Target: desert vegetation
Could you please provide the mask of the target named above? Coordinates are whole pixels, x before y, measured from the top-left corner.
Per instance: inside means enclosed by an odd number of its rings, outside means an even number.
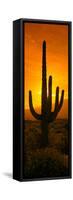
[[[24,157],[25,165],[24,174],[26,178],[30,178],[49,177],[59,177],[68,176],[68,157],[69,151],[68,146],[68,121],[64,119],[59,119],[55,121],[48,126],[49,130],[48,139],[48,144],[45,148],[40,146],[41,142],[41,134],[42,134],[41,130],[41,126],[39,121],[26,121],[25,124],[25,136],[24,134],[25,140],[25,152]]]

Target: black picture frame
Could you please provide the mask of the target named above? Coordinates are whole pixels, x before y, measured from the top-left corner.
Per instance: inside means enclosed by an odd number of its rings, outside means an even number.
[[[72,122],[71,124],[72,116],[71,117],[72,113],[71,114],[72,106],[71,108],[72,100],[72,56],[72,22],[70,21],[62,21],[38,19],[19,19],[14,21],[13,22],[13,179],[15,179],[19,181],[24,181],[43,180],[56,179],[71,178],[72,176],[72,160],[71,162],[72,156],[71,154],[72,150],[72,130]],[[69,125],[68,129],[69,133],[69,171],[68,176],[59,177],[55,177],[49,178],[50,177],[40,178],[24,178],[24,162],[25,164],[24,155],[24,64],[24,42],[25,44],[24,37],[24,30],[23,28],[24,24],[29,23],[51,24],[68,25],[68,119]]]

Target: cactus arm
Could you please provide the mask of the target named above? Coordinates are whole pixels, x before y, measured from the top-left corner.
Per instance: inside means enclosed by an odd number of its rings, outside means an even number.
[[[57,87],[56,89],[56,93],[55,106],[55,110],[57,110],[59,101],[59,87]]]
[[[48,88],[48,106],[49,112],[51,112],[52,104],[52,76],[49,77]]]
[[[57,116],[59,111],[60,111],[61,108],[63,104],[64,96],[64,90],[62,90],[61,98],[60,99],[60,104],[59,101],[59,87],[57,87],[56,90],[56,94],[55,107],[54,112],[51,112],[49,117],[48,115],[48,123],[54,121],[52,120],[56,119]]]
[[[59,112],[63,104],[64,96],[64,90],[62,90],[61,98],[60,99],[60,104],[59,101],[59,87],[57,87],[56,90],[56,97],[55,104],[55,108],[54,112],[57,112],[55,113]]]
[[[59,96],[59,87],[56,88],[56,93],[55,106],[54,112],[51,112],[52,102],[52,77],[50,78],[49,76],[49,99],[50,97],[49,101],[50,105],[50,110],[48,116],[48,123],[53,121],[56,117],[58,112],[58,108]],[[50,101],[51,99],[51,103]]]
[[[56,97],[55,104],[55,108],[54,112],[57,113],[59,112],[63,104],[64,96],[64,90],[62,90],[60,101],[60,104],[59,101],[59,87],[57,87],[56,90]]]
[[[29,91],[29,104],[30,110],[33,116],[38,120],[42,120],[42,115],[39,114],[35,112],[34,107],[33,109],[32,97],[32,93],[33,92]]]
[[[64,96],[64,90],[62,90],[60,101],[59,105],[58,106],[58,107],[59,112],[63,104]]]

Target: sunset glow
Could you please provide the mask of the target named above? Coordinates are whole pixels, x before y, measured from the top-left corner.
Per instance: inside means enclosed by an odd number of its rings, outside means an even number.
[[[25,32],[24,51],[25,56],[24,54],[25,59],[24,68],[25,81],[24,86],[25,86],[24,91],[25,101],[25,105],[24,103],[25,110],[29,109],[29,90],[31,90],[32,91],[33,103],[35,110],[37,107],[41,108],[41,96],[42,76],[42,43],[44,39],[46,42],[46,59],[47,77],[47,88],[48,86],[48,79],[51,74],[52,78],[52,102],[54,105],[56,92],[56,88],[58,85],[60,89],[59,93],[59,97],[60,99],[62,89],[64,89],[65,95],[64,93],[64,98],[63,111],[61,115],[63,118],[68,116],[68,25],[63,25],[47,24],[27,23],[26,23],[24,28]],[[65,103],[66,101],[66,105]]]

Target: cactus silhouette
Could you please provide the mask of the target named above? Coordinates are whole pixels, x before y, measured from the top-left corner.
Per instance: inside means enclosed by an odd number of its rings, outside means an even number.
[[[46,76],[47,78],[46,71],[46,41],[43,41],[43,47],[42,64],[42,85],[41,102],[41,114],[38,114],[34,109],[32,99],[32,91],[29,91],[29,104],[30,110],[32,114],[37,120],[41,120],[41,124],[42,136],[42,145],[47,146],[48,144],[48,135],[49,131],[48,124],[56,119],[57,116],[62,106],[64,98],[64,91],[63,89],[61,95],[60,100],[59,102],[59,87],[56,88],[55,106],[54,111],[51,111],[52,109],[52,76],[49,76],[48,85],[48,92],[47,89],[47,80]]]

